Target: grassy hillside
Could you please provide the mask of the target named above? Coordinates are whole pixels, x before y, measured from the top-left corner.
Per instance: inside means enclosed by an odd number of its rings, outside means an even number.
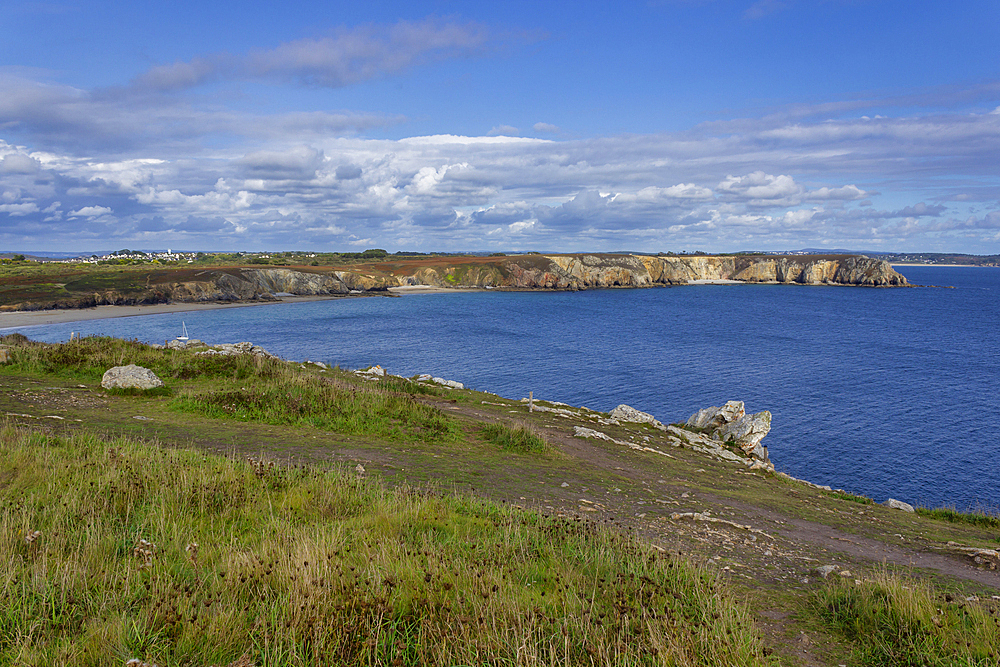
[[[986,549],[1000,547],[1000,522],[994,516],[941,512],[911,515],[874,505],[862,497],[816,489],[772,475],[748,473],[685,448],[670,449],[670,456],[571,437],[572,424],[607,417],[589,412],[575,420],[480,392],[439,388],[400,378],[365,379],[357,374],[248,355],[225,357],[154,349],[133,341],[98,338],[47,346],[8,336],[10,361],[0,371],[0,621],[0,665],[125,665],[130,658],[156,665],[813,665],[998,665],[1000,601],[994,570],[974,568],[960,552],[940,556],[947,542]],[[100,390],[105,368],[131,362],[152,368],[167,386],[149,394]],[[658,431],[639,425],[603,426],[615,439],[661,448]],[[814,569],[833,561],[840,568],[823,578]]]

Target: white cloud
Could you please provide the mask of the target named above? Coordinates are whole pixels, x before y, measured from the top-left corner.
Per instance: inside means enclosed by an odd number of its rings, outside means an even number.
[[[796,183],[792,177],[785,175],[774,176],[759,170],[745,176],[740,177],[728,176],[718,184],[717,189],[727,193],[742,195],[754,199],[760,200],[789,198],[802,194],[805,190]]]
[[[697,247],[712,250],[801,247],[835,239],[918,245],[929,240],[996,252],[993,208],[1000,197],[994,158],[1000,151],[1000,116],[988,112],[813,120],[804,112],[702,125],[685,132],[559,140],[514,136],[426,135],[393,140],[356,137],[351,130],[396,122],[397,117],[345,113],[252,115],[214,107],[197,108],[173,97],[162,103],[35,82],[0,72],[0,128],[19,128],[19,140],[0,140],[0,246],[18,246],[28,238],[75,246],[102,233],[121,239],[181,238],[197,247],[339,247],[367,238],[380,247],[465,250],[512,237],[551,248],[620,249],[623,237],[643,248]],[[71,224],[70,219],[89,218],[89,225]],[[218,138],[237,136],[236,147]]]
[[[33,174],[41,169],[41,165],[39,161],[29,156],[16,153],[12,153],[4,156],[0,161],[0,174]]]
[[[87,218],[94,218],[110,214],[114,211],[110,208],[101,206],[88,206],[80,209],[69,214],[70,218],[86,217]]]
[[[555,125],[548,123],[542,122],[538,122],[533,125],[533,130],[538,133],[556,134],[561,132],[559,127]]]
[[[13,217],[19,217],[29,215],[27,214],[38,212],[40,208],[34,203],[20,203],[18,204],[0,204],[0,213],[5,213]]]

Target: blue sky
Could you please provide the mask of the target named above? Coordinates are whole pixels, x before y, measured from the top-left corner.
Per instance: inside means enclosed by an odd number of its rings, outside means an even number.
[[[386,250],[771,250],[813,247],[906,251],[1000,252],[1000,2],[898,2],[875,0],[655,0],[619,3],[457,2],[275,3],[11,1],[0,18],[0,249],[65,251],[127,248]]]

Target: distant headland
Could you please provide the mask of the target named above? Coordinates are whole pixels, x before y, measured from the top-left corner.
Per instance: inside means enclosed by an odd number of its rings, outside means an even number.
[[[321,265],[316,261],[300,265],[249,265],[192,262],[173,264],[35,264],[6,268],[0,298],[0,311],[28,311],[90,308],[103,305],[140,306],[159,304],[229,304],[279,301],[284,297],[309,297],[386,294],[395,288],[467,288],[521,290],[572,290],[674,286],[710,283],[758,283],[884,287],[908,286],[907,280],[886,261],[858,255],[734,255],[532,254],[519,255],[356,258],[352,261]]]

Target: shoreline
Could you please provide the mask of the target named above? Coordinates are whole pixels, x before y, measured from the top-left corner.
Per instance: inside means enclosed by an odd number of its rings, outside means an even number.
[[[386,293],[373,293],[369,292],[331,295],[304,295],[282,294],[275,301],[218,302],[180,302],[160,304],[115,306],[107,305],[84,308],[53,309],[32,311],[0,311],[0,331],[8,329],[86,321],[219,309],[288,304],[335,299],[380,296],[398,296],[457,292],[511,291],[511,288],[466,287],[462,286],[448,287],[428,285],[406,285],[387,288]],[[751,284],[746,281],[727,279],[697,279],[686,282],[689,286],[712,285],[740,285]],[[960,267],[964,265],[941,265],[899,264],[894,266],[939,266]],[[522,291],[540,291],[536,288],[527,288]]]
[[[33,311],[14,311],[0,312],[0,331],[5,329],[68,323],[72,322],[133,317],[171,313],[192,312],[207,310],[261,306],[272,306],[356,297],[361,295],[309,295],[307,296],[284,296],[279,300],[229,303],[223,302],[154,304],[138,306],[127,306],[105,305],[90,308],[72,309],[56,309]]]
[[[933,264],[911,263],[891,263],[890,266],[894,267],[898,266],[905,267],[923,267],[946,268],[999,268],[994,266],[967,264]]]
[[[160,304],[118,306],[114,305],[104,305],[88,308],[53,309],[32,311],[10,311],[0,312],[0,332],[6,329],[97,320],[234,308],[284,305],[316,301],[387,296],[387,294],[369,293],[326,295],[282,295],[279,299],[271,301],[221,302],[204,302],[200,303],[180,302]],[[396,296],[448,292],[457,289],[431,286],[403,286],[388,288],[389,295]],[[469,291],[483,291],[472,287]]]

